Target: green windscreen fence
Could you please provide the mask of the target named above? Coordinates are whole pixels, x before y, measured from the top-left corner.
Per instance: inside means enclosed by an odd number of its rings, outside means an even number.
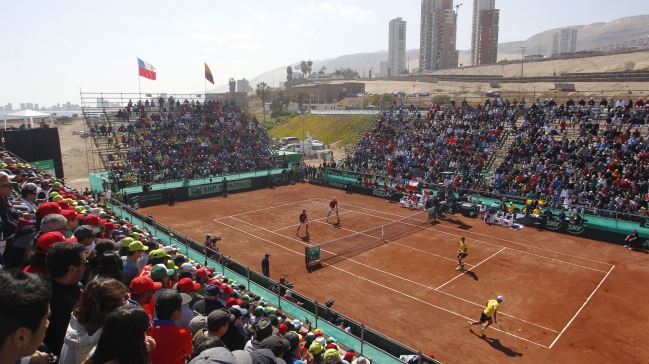
[[[206,264],[229,279],[233,279],[237,284],[246,283],[248,289],[268,302],[273,306],[277,307],[291,316],[303,321],[307,319],[313,323],[313,328],[320,328],[329,336],[333,336],[339,343],[348,348],[352,348],[361,355],[372,359],[374,363],[398,364],[403,363],[397,359],[402,355],[420,355],[416,351],[385,336],[351,319],[345,317],[322,304],[296,292],[293,294],[302,304],[301,306],[285,300],[271,291],[271,287],[278,283],[247,267],[229,259],[216,261],[205,257],[202,244],[147,217],[127,206],[114,200],[112,208],[116,215],[129,219],[132,223],[146,228],[150,231],[165,244],[176,244],[182,252],[195,261]],[[339,317],[343,319],[345,330],[334,324]],[[317,257],[316,253],[310,254],[307,250],[304,255]],[[314,252],[320,251],[315,247]]]

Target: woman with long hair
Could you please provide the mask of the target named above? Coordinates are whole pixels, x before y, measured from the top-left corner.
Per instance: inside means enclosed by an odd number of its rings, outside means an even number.
[[[73,309],[69,325],[64,339],[64,343],[58,364],[76,364],[86,358],[91,350],[97,343],[101,334],[102,328],[109,314],[125,304],[127,298],[126,293],[126,288],[123,283],[114,279],[99,279],[88,283],[84,289],[77,304]]]
[[[97,256],[97,262],[95,267],[91,270],[89,278],[90,279],[110,278],[124,282],[124,273],[122,260],[116,252],[112,251],[105,251],[99,256]]]
[[[150,337],[146,335],[152,327],[147,313],[139,307],[131,306],[126,306],[117,309],[111,313],[104,324],[102,332],[94,352],[82,364],[151,364],[148,351],[155,347],[155,341]]]

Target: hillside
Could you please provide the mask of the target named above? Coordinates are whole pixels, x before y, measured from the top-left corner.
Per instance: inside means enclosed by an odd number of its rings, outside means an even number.
[[[363,70],[366,76],[370,75],[368,70],[373,69],[373,74],[380,72],[380,61],[387,61],[387,51],[377,51],[379,52],[351,54],[323,60],[315,60],[312,67],[313,71],[319,71],[324,65],[328,73],[332,72],[337,68],[350,68],[355,70],[363,77]],[[265,72],[249,80],[250,86],[254,88],[259,82],[265,82],[272,87],[273,83],[273,75],[276,88],[282,82],[286,82],[286,68],[288,65],[285,66]],[[410,68],[418,67],[419,49],[406,50],[406,58],[410,57]],[[228,85],[222,85],[212,89],[207,92],[228,92]],[[299,60],[292,63],[293,66],[299,64]]]
[[[545,55],[547,51],[547,47],[550,34],[561,29],[574,28],[578,29],[577,40],[577,51],[587,50],[593,48],[633,39],[649,36],[649,15],[638,15],[619,19],[606,23],[595,23],[588,25],[578,25],[548,30],[540,33],[540,54]],[[535,35],[523,41],[501,43],[498,47],[498,54],[513,53],[520,53],[520,47],[527,47],[529,54],[539,54],[539,36]]]
[[[364,116],[322,116],[309,114],[295,117],[285,123],[275,127],[268,132],[270,136],[278,138],[293,136],[303,140],[307,132],[311,133],[314,137],[326,145],[337,143],[340,148],[355,140],[367,127],[374,119]]]
[[[587,25],[577,25],[547,30],[541,33],[540,45],[538,36],[533,36],[523,41],[500,43],[498,50],[498,60],[520,58],[520,47],[528,47],[526,54],[535,54],[539,53],[545,55],[547,49],[548,35],[558,30],[568,28],[579,28],[577,48],[578,51],[611,44],[641,37],[649,36],[649,15],[639,15],[619,19],[606,23],[595,23]],[[366,77],[372,68],[374,74],[380,71],[380,61],[387,61],[387,50],[377,52],[353,54],[320,60],[314,60],[313,71],[319,71],[324,64],[329,72],[342,67],[354,69],[362,76],[364,69]],[[256,76],[249,80],[252,88],[262,81],[272,86],[274,81],[275,87],[286,80],[286,70],[287,64]],[[410,68],[418,67],[419,49],[406,50],[406,58],[410,59]],[[221,85],[209,90],[209,92],[228,92],[228,85]],[[460,59],[459,63],[464,64],[468,63],[468,53],[460,50]],[[296,65],[301,60],[295,60],[291,65]],[[307,60],[308,55],[304,55]]]

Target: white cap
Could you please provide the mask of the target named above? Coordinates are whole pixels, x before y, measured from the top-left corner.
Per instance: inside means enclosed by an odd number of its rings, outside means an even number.
[[[498,300],[502,302],[505,302],[505,300],[503,296],[498,296],[497,299]]]
[[[174,249],[170,246],[165,246],[164,249],[167,253],[174,251]]]
[[[287,297],[291,297],[291,291],[289,290],[288,289],[285,293],[285,294]]]
[[[193,270],[194,266],[190,263],[183,263],[180,268],[181,271],[185,272],[189,272]]]
[[[302,325],[302,322],[298,319],[294,319],[292,322],[293,325],[299,327],[303,326]]]

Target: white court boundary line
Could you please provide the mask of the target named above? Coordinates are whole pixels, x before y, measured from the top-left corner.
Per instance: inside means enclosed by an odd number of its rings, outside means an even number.
[[[350,258],[342,257],[345,259],[361,265],[395,277],[443,294],[479,307],[485,307],[482,305],[463,298],[440,290],[442,286],[435,288],[391,273],[359,262]],[[526,323],[555,333],[559,333],[559,331],[545,327],[541,325],[525,320],[504,312],[500,311],[500,314]],[[392,241],[388,241],[388,243],[423,252],[435,256],[456,262],[456,260],[448,257],[438,255]],[[475,265],[467,263],[464,265],[473,266],[469,270],[473,269],[483,262],[478,263],[480,264]],[[342,227],[340,228],[342,229],[356,233],[360,233],[350,229]],[[499,251],[491,256],[493,257],[501,251],[508,248],[504,247]],[[463,275],[458,275],[451,280],[451,281],[462,276]],[[489,256],[485,261],[491,258]]]
[[[433,304],[390,287],[371,280],[367,278],[359,276],[336,266],[332,265],[328,265],[328,266],[338,270],[376,285],[404,296],[420,302],[424,304],[441,310],[451,314],[462,318],[466,320],[472,320],[472,318],[467,317],[455,312]],[[225,223],[214,218],[214,221],[241,232],[282,248],[302,256],[304,255],[280,244],[275,243],[267,239],[258,236]],[[547,346],[533,341],[507,332],[501,331],[502,333],[522,340],[539,346],[548,349],[550,348]],[[236,221],[241,221],[237,219],[232,219]],[[260,228],[262,230],[266,229]]]
[[[513,248],[508,248],[509,250],[542,258],[566,264],[572,265],[583,268],[596,271],[603,273],[607,271],[580,265],[579,264],[563,261],[559,259],[552,258],[521,250]],[[423,229],[438,232],[444,234],[453,236],[458,237],[463,236],[428,227]],[[391,221],[396,221],[389,218],[376,215],[374,215],[359,211],[354,211],[360,214]],[[477,239],[471,239],[473,241],[502,248],[504,246]],[[540,249],[549,251],[550,250],[540,248]],[[517,244],[525,245],[526,244],[518,243]],[[534,248],[533,246],[525,246]]]
[[[284,206],[307,202],[315,200],[315,198],[310,198],[312,199],[308,199],[295,202],[288,203],[280,205],[277,205],[260,209],[256,210],[248,211],[245,212],[232,215],[224,216],[219,218],[213,219],[215,221],[228,218],[234,216],[239,216],[257,212],[273,209]]]
[[[549,249],[514,241],[512,240],[504,239],[484,234],[447,226],[441,224],[438,226],[444,227],[449,229],[460,230],[464,232],[487,237],[520,245],[527,247],[546,251],[557,254],[569,256],[583,260],[606,265],[611,267],[610,263],[603,262],[587,258],[571,255],[571,254],[554,251]],[[367,208],[360,206],[348,204],[344,204],[343,207],[346,205],[353,207],[371,211],[376,212],[375,210]],[[380,213],[397,217],[402,218],[405,216],[396,214],[380,211]],[[375,216],[383,219],[390,220],[390,219],[385,217],[379,216]],[[320,198],[313,198],[312,200],[327,200]]]
[[[487,258],[478,263],[470,269],[467,271],[470,271],[483,263],[487,261],[507,248],[504,247],[498,251]],[[441,285],[434,289],[437,290],[438,290],[446,285],[450,283],[456,279],[461,277],[463,275],[458,275]]]
[[[554,340],[548,348],[551,349],[553,345],[557,342],[563,333],[567,330],[570,325],[594,295],[599,288],[601,286],[612,271],[615,266],[616,265],[613,265],[608,272],[593,291],[575,314],[568,323]]]
[[[343,259],[382,273],[411,283],[446,295],[483,308],[483,305],[464,299],[446,292],[441,291],[435,288],[397,275],[371,266],[350,258],[342,257]],[[232,220],[260,229],[287,239],[293,241],[300,243],[307,246],[310,245],[306,243],[301,239],[297,239],[293,237],[289,237],[255,225],[245,221],[234,218]],[[557,331],[525,320],[503,312],[501,314],[512,318],[555,333],[559,332]],[[460,274],[454,278],[454,279],[462,276]],[[330,264],[327,264],[327,266],[334,267]],[[350,229],[345,230],[354,231]],[[504,246],[501,251],[505,249]],[[328,251],[323,249],[326,253]],[[389,240],[388,243],[392,243]]]
[[[297,223],[286,227],[273,230],[270,231],[275,232],[276,232],[288,229],[289,228],[298,226],[297,225]],[[327,219],[327,217],[322,217],[324,218],[313,219],[315,220],[310,220],[307,222],[321,222]],[[339,215],[342,215],[346,212],[339,212]],[[354,211],[350,211],[346,213],[353,212]],[[326,224],[328,224],[327,222]]]

